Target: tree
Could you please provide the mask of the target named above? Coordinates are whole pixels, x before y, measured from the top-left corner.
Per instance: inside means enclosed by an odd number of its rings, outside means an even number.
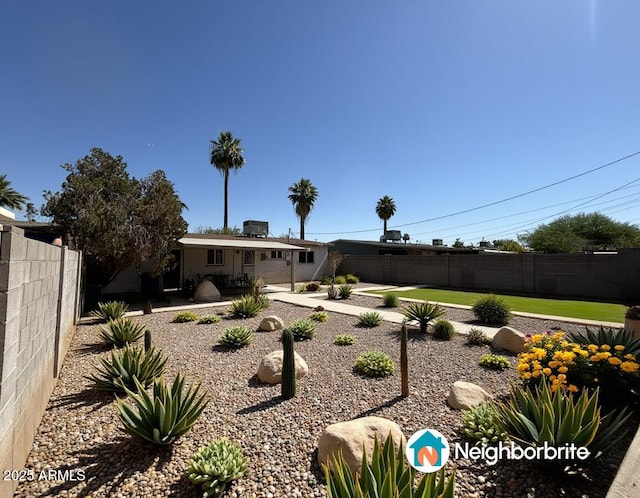
[[[556,253],[573,253],[588,250],[610,250],[631,247],[640,247],[640,228],[631,224],[617,222],[606,216],[596,212],[588,214],[568,215],[559,218],[548,224],[539,226],[534,230],[528,233],[519,235],[518,240],[536,252]]]
[[[465,247],[464,242],[459,239],[458,237],[452,245],[453,248],[463,248]]]
[[[518,242],[514,240],[510,239],[499,239],[493,241],[492,244],[498,249],[502,251],[508,251],[520,253],[525,252],[525,248]]]
[[[197,226],[194,233],[201,234],[207,234],[230,235],[242,235],[242,231],[238,226],[224,228],[222,227],[218,228]]]
[[[88,261],[92,264],[91,283],[102,287],[114,279],[119,272],[133,265],[140,267],[145,262],[150,263],[152,275],[160,274],[175,241],[185,233],[187,225],[181,215],[184,206],[161,170],[140,181],[129,177],[126,164],[121,156],[114,157],[98,148],[92,148],[90,154],[74,163],[61,166],[69,173],[59,192],[44,191],[45,205],[42,210],[42,214],[49,217],[72,237],[77,247],[85,252]]]
[[[383,220],[383,233],[387,233],[387,221],[394,215],[396,211],[396,207],[395,203],[393,199],[386,195],[379,199],[376,206],[375,211],[379,218]]]
[[[312,185],[311,180],[303,178],[298,182],[294,183],[289,189],[291,193],[288,197],[291,202],[293,203],[295,212],[300,220],[300,238],[305,239],[304,229],[306,220],[309,215],[318,196],[318,191],[316,187]]]
[[[338,268],[343,260],[343,256],[340,252],[336,250],[328,251],[328,258],[329,266],[331,270],[332,274],[332,282],[335,282],[336,273]]]
[[[220,133],[217,141],[211,139],[210,152],[210,163],[224,176],[224,216],[223,229],[228,228],[228,186],[229,170],[239,170],[245,164],[245,160],[243,156],[244,151],[240,145],[240,139],[234,137],[230,131],[225,131]]]
[[[0,207],[4,207],[15,210],[21,210],[29,198],[17,192],[10,186],[11,182],[6,179],[6,175],[0,175]]]

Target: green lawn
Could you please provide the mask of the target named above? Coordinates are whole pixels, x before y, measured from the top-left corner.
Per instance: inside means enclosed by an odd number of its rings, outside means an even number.
[[[570,317],[606,322],[624,322],[625,306],[607,303],[551,299],[534,298],[506,295],[500,295],[511,307],[515,311]],[[466,305],[472,306],[477,299],[486,293],[468,292],[429,288],[392,292],[399,297],[421,299],[433,302]],[[388,291],[371,291],[376,294],[383,294]]]

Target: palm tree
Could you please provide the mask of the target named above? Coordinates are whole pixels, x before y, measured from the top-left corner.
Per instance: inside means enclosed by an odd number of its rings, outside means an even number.
[[[228,229],[228,185],[229,171],[240,169],[245,163],[243,155],[244,151],[240,146],[240,139],[233,137],[232,133],[228,131],[220,132],[217,142],[211,139],[210,154],[210,162],[224,177],[224,221],[223,228]]]
[[[394,215],[396,211],[396,207],[395,203],[393,199],[386,195],[379,199],[376,206],[376,213],[381,220],[382,218],[384,225],[384,233],[388,232],[387,231],[387,221]]]
[[[311,180],[303,178],[298,182],[294,183],[289,189],[291,193],[288,197],[291,202],[293,203],[296,214],[300,220],[300,238],[305,239],[304,228],[306,220],[312,209],[318,195],[318,191],[316,187],[312,185]]]
[[[27,197],[17,192],[10,186],[11,182],[6,179],[6,174],[4,175],[0,175],[0,207],[6,207],[10,209],[21,210],[24,204],[28,199]]]

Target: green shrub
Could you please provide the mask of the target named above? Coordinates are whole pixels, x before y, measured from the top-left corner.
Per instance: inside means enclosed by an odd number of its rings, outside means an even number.
[[[352,286],[348,284],[344,284],[339,286],[338,290],[338,294],[340,298],[345,299],[349,299],[352,294]]]
[[[101,358],[100,364],[96,366],[96,372],[85,378],[92,381],[95,389],[125,394],[125,387],[131,390],[136,390],[135,378],[145,387],[149,386],[155,378],[162,376],[167,360],[160,351],[156,352],[152,349],[146,351],[126,345],[123,349],[113,351],[109,359]]]
[[[256,299],[251,295],[243,295],[240,299],[232,301],[231,306],[231,311],[233,315],[239,318],[248,318],[256,316],[259,312],[263,310],[265,304],[261,298]]]
[[[388,307],[397,307],[399,304],[399,299],[397,295],[395,293],[391,292],[386,292],[383,296],[382,298],[383,306]]]
[[[455,330],[453,325],[450,321],[443,319],[439,319],[434,323],[433,328],[433,332],[434,338],[441,340],[451,340],[455,334]]]
[[[359,355],[356,361],[356,369],[360,372],[370,377],[385,377],[394,373],[395,365],[391,357],[384,352],[374,351],[366,352]]]
[[[119,301],[110,301],[105,303],[99,302],[98,305],[98,309],[93,311],[91,314],[96,317],[102,319],[106,321],[119,319],[119,318],[123,317],[128,309],[128,305],[126,303]]]
[[[314,321],[307,319],[297,319],[290,324],[287,329],[291,331],[293,335],[295,341],[299,341],[308,340],[312,339],[316,333],[316,325]]]
[[[486,345],[491,343],[491,339],[481,330],[477,328],[471,328],[467,336],[467,344],[475,346],[478,345]]]
[[[210,315],[206,315],[199,317],[197,323],[200,324],[214,324],[220,322],[221,320],[220,316],[216,314],[208,314]]]
[[[579,344],[584,345],[594,344],[600,347],[604,345],[608,345],[613,348],[618,345],[623,345],[625,354],[631,354],[638,357],[640,353],[640,338],[634,338],[631,332],[621,328],[616,329],[600,326],[596,332],[586,327],[585,334],[573,333],[568,333],[567,337],[569,341]]]
[[[347,274],[345,277],[345,282],[348,284],[358,284],[359,282],[359,278],[355,275],[351,274]]]
[[[337,299],[338,295],[338,291],[337,290],[333,284],[332,284],[328,287],[327,292],[327,297],[329,300],[333,300]]]
[[[318,322],[327,322],[329,317],[327,312],[325,311],[315,311],[310,314],[309,319]]]
[[[254,334],[252,330],[244,326],[234,326],[223,329],[218,339],[218,343],[223,346],[229,348],[242,348],[252,343],[254,339]]]
[[[512,317],[510,306],[500,297],[492,294],[488,294],[478,299],[473,305],[472,310],[475,316],[480,322],[488,324],[503,325],[508,324]]]
[[[321,278],[321,284],[324,285],[328,285],[332,284],[333,280],[332,276],[330,275],[323,275]]]
[[[363,312],[359,315],[359,325],[363,327],[372,328],[378,326],[382,322],[383,318],[381,314],[377,312],[373,311],[369,311]]]
[[[268,309],[272,303],[266,294],[258,294],[258,295],[255,299],[259,304],[261,308],[261,310]]]
[[[478,443],[475,444],[484,446],[494,444],[507,439],[507,435],[502,428],[496,414],[493,406],[489,403],[482,403],[462,412],[462,421],[464,434],[470,439]]]
[[[488,353],[482,356],[479,361],[479,365],[489,369],[498,370],[502,370],[510,368],[510,364],[509,360],[505,356]]]
[[[339,275],[335,277],[334,283],[338,285],[343,285],[347,283],[346,277],[342,275]]]
[[[204,496],[218,497],[223,493],[230,482],[241,477],[246,473],[248,460],[243,454],[241,447],[234,442],[222,440],[214,440],[207,446],[200,448],[188,462],[186,473],[190,481],[201,487]]]
[[[356,342],[356,337],[352,335],[346,334],[342,334],[335,336],[333,343],[335,345],[341,346],[354,345]]]
[[[98,330],[99,338],[104,342],[119,348],[135,342],[144,336],[146,329],[144,325],[138,324],[131,319],[127,317],[109,321],[106,326],[101,326]]]
[[[391,498],[455,498],[455,470],[447,480],[444,467],[438,472],[423,474],[416,486],[416,470],[406,461],[404,445],[401,444],[396,452],[392,437],[388,436],[383,446],[376,437],[370,462],[363,447],[362,467],[359,472],[354,476],[342,452],[333,453],[327,465],[322,465],[327,485],[328,498],[368,498],[372,497]]]
[[[418,321],[421,333],[426,333],[429,322],[445,314],[445,310],[437,304],[433,304],[426,301],[417,302],[411,303],[401,310],[404,316],[406,321]]]
[[[133,407],[123,399],[115,399],[118,416],[122,424],[122,430],[137,438],[155,445],[169,445],[190,430],[208,404],[204,394],[200,394],[201,384],[193,385],[184,393],[184,376],[179,372],[170,388],[166,385],[163,377],[154,379],[152,393],[147,393],[142,385],[135,378],[137,392],[124,388],[133,403]]]
[[[173,322],[178,323],[185,323],[194,321],[198,320],[198,317],[196,313],[192,311],[182,311],[177,313],[174,317]]]

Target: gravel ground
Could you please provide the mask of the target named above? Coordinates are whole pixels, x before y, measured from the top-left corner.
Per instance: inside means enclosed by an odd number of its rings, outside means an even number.
[[[278,332],[258,332],[253,344],[239,351],[228,351],[215,346],[220,330],[240,322],[256,329],[262,316],[277,314],[287,323],[309,315],[309,309],[277,302],[255,319],[241,321],[227,318],[215,325],[172,324],[173,313],[156,313],[135,318],[152,330],[154,344],[168,354],[167,378],[171,380],[178,371],[184,372],[189,383],[202,379],[211,401],[197,424],[170,449],[150,448],[119,431],[112,396],[89,389],[85,375],[89,375],[100,357],[108,354],[96,338],[97,325],[79,325],[26,464],[38,476],[41,470],[68,471],[67,481],[36,480],[21,483],[15,496],[137,496],[198,496],[197,489],[184,476],[187,461],[198,448],[219,437],[237,441],[250,459],[249,472],[230,487],[225,497],[326,497],[324,479],[316,461],[316,444],[323,429],[329,424],[367,415],[383,416],[398,422],[407,437],[419,429],[432,428],[444,434],[450,443],[464,441],[460,434],[460,412],[448,408],[446,400],[450,385],[458,379],[476,383],[498,396],[508,393],[509,383],[515,380],[513,369],[500,373],[479,368],[476,361],[490,348],[466,346],[462,335],[446,343],[410,333],[410,397],[401,399],[399,373],[385,379],[366,379],[354,373],[352,367],[359,352],[376,349],[389,353],[399,365],[398,325],[385,323],[374,329],[357,328],[357,318],[330,312],[329,322],[318,325],[318,335],[311,341],[296,343],[296,351],[309,363],[310,375],[298,382],[296,398],[284,401],[280,397],[280,386],[261,385],[255,375],[262,356],[281,347]],[[460,497],[604,497],[633,435],[634,429],[617,449],[576,476],[554,475],[531,463],[504,462],[493,466],[465,460],[449,461],[448,468],[457,467],[456,495]],[[522,331],[539,332],[555,326],[577,327],[532,319],[515,318],[512,325]],[[334,335],[352,333],[359,339],[356,345],[344,347],[333,346]],[[445,317],[455,321],[473,320],[471,312],[449,308]],[[378,298],[353,296],[351,304],[374,307],[380,304]],[[196,310],[200,316],[220,309],[214,308]]]

